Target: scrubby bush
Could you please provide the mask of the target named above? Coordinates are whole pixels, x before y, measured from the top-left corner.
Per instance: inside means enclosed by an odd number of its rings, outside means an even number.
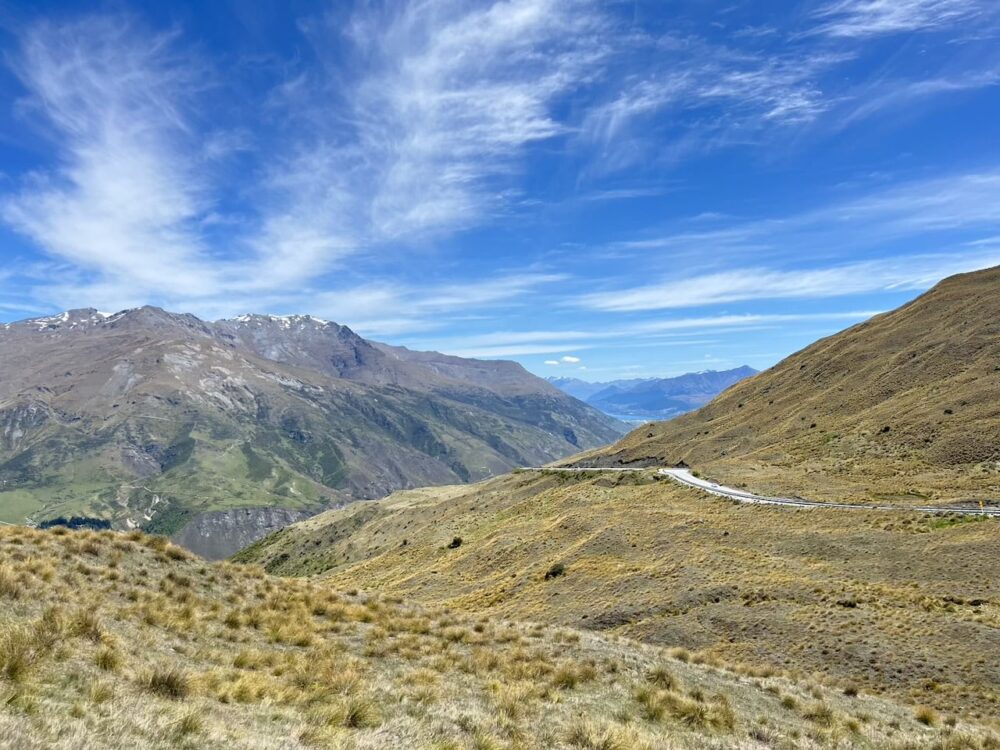
[[[544,580],[550,580],[565,575],[566,569],[564,563],[554,563],[544,575]]]

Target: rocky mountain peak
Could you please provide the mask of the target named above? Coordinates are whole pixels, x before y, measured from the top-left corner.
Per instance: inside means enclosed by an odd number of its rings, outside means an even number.
[[[68,310],[48,316],[29,319],[3,325],[2,329],[9,330],[15,328],[39,331],[53,331],[77,327],[83,325],[95,325],[104,322],[113,316],[109,313],[101,312],[93,308],[81,308]]]
[[[342,328],[338,324],[310,315],[287,315],[281,316],[266,314],[248,313],[229,319],[225,319],[217,322],[241,326],[248,326],[260,328],[269,327],[275,327],[285,330],[300,329],[313,329]]]

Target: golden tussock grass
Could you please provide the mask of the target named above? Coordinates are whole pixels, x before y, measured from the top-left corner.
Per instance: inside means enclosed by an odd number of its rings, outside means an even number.
[[[223,748],[477,748],[726,748],[749,742],[761,716],[782,748],[826,746],[858,728],[875,742],[937,741],[964,735],[985,743],[986,731],[969,723],[928,725],[907,706],[776,676],[763,678],[776,692],[746,677],[695,662],[688,654],[561,627],[480,618],[444,608],[409,605],[399,599],[331,589],[317,581],[272,579],[256,567],[205,563],[184,555],[171,555],[169,544],[134,533],[59,533],[0,528],[0,565],[19,592],[0,615],[0,689],[7,697],[0,707],[0,744],[26,748]],[[836,713],[829,725],[803,715],[813,688]],[[787,707],[781,696],[801,696]],[[89,573],[78,570],[85,559]]]
[[[749,677],[820,675],[826,686],[884,695],[976,721],[1000,715],[1000,649],[993,634],[1000,628],[1000,537],[995,520],[950,525],[930,516],[781,509],[741,506],[658,480],[623,485],[598,476],[575,475],[570,479],[522,472],[468,487],[400,494],[378,502],[364,526],[347,526],[355,511],[348,507],[288,528],[270,544],[263,542],[247,554],[282,572],[312,571],[347,548],[369,550],[380,540],[383,550],[328,569],[322,579],[333,587],[347,589],[357,586],[494,619],[526,620],[595,631],[671,646],[675,661],[697,665],[720,665]],[[545,581],[543,574],[555,558],[567,561],[565,575]],[[448,624],[449,637],[474,643],[477,631]],[[462,547],[444,551],[440,542],[461,528]],[[405,534],[411,542],[404,548],[385,543]],[[517,637],[530,639],[540,631],[529,628]]]

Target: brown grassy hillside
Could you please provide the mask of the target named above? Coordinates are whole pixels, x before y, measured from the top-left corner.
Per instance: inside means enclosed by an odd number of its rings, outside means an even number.
[[[796,674],[824,673],[835,684],[848,684],[971,716],[996,716],[1000,703],[1000,544],[996,521],[925,516],[910,512],[874,513],[830,509],[796,510],[735,505],[648,475],[546,474],[523,472],[470,487],[430,488],[323,514],[266,538],[241,555],[281,574],[314,575],[326,571],[330,586],[355,586],[489,615],[542,621],[603,631],[670,646],[681,646],[731,662]],[[557,565],[564,565],[562,575],[545,577]]]
[[[613,447],[594,451],[578,463],[604,465],[627,463],[673,465],[683,461],[718,480],[764,492],[789,493],[817,499],[869,499],[915,503],[987,498],[1000,501],[1000,267],[950,278],[907,305],[818,342],[752,378],[738,384],[695,413],[637,429]]]
[[[807,679],[738,675],[718,665],[691,663],[684,654],[569,629],[515,623],[402,604],[399,600],[331,589],[313,582],[270,578],[258,568],[204,563],[162,540],[137,533],[42,531],[0,528],[0,746],[28,750],[47,748],[387,748],[492,750],[540,748],[625,750],[703,748],[839,748],[995,750],[1000,741],[979,726],[861,694],[825,688]]]

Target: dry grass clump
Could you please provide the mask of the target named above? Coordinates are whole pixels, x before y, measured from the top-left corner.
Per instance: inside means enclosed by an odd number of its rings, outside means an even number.
[[[72,616],[68,624],[68,630],[72,636],[87,638],[95,642],[100,642],[104,632],[101,622],[96,612],[90,609],[79,608]]]
[[[661,664],[652,668],[647,675],[647,679],[649,683],[659,688],[667,690],[673,690],[678,688],[679,684],[677,679],[671,671],[665,666]]]
[[[927,706],[919,706],[914,710],[914,715],[917,721],[927,726],[936,726],[940,721],[940,717],[934,709]]]
[[[352,729],[360,729],[376,727],[381,723],[381,713],[377,702],[367,695],[348,695],[340,701],[336,708],[339,726]]]
[[[97,653],[94,658],[94,662],[97,667],[105,671],[116,671],[121,667],[122,661],[122,656],[115,648],[108,646],[103,646]]]
[[[181,738],[201,732],[204,726],[204,720],[197,710],[193,709],[186,712],[176,721],[175,728],[176,735]]]
[[[834,711],[826,704],[822,702],[815,702],[806,708],[802,713],[803,717],[821,726],[830,726],[834,724],[836,717]]]
[[[672,721],[696,729],[732,730],[735,726],[736,718],[727,698],[722,695],[717,695],[706,701],[700,694],[695,697],[688,697],[672,690],[657,689],[644,685],[635,690],[634,697],[648,720],[656,722]]]
[[[36,635],[37,631],[23,625],[5,623],[0,629],[0,674],[4,679],[16,682],[21,681],[41,656],[41,648]]]
[[[579,719],[569,727],[564,736],[565,742],[571,747],[583,750],[653,750],[653,745],[648,737],[643,737],[639,731],[634,728]]]
[[[21,594],[22,587],[18,578],[13,571],[8,565],[0,565],[0,596],[12,599],[18,598]]]
[[[177,700],[181,700],[188,697],[191,692],[191,683],[189,675],[177,667],[164,665],[155,667],[143,677],[141,684],[146,690],[161,696]]]
[[[597,671],[593,665],[588,664],[562,663],[555,671],[552,676],[552,683],[555,687],[566,690],[569,690],[595,679],[597,675]]]
[[[493,701],[496,714],[505,719],[516,722],[532,712],[539,697],[536,687],[530,683],[493,683],[489,688]]]

